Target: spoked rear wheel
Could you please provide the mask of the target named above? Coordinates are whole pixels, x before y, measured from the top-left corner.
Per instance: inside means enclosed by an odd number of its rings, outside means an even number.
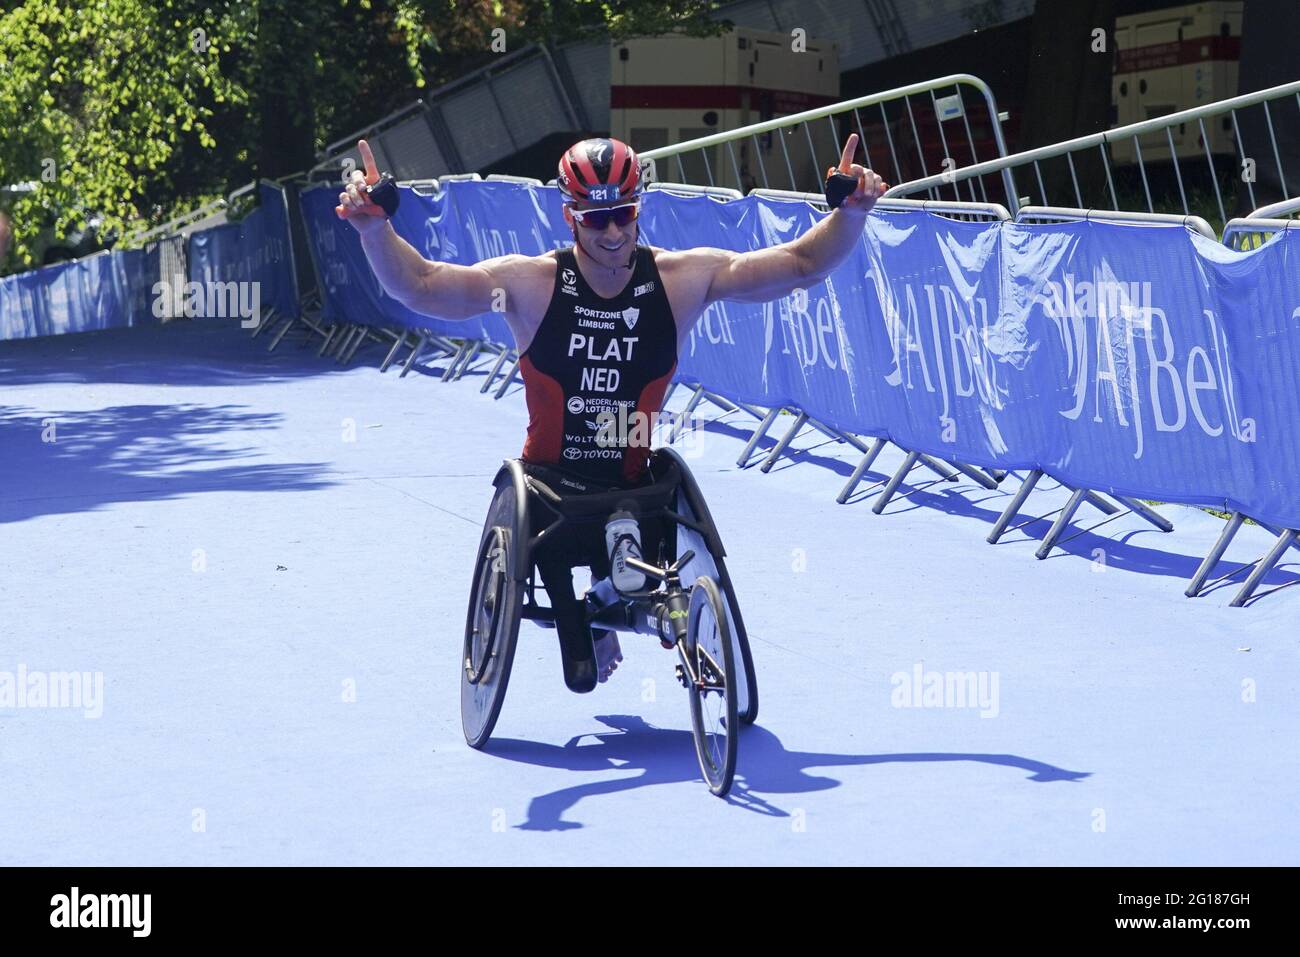
[[[514,654],[521,614],[522,590],[511,574],[514,544],[510,527],[494,524],[485,531],[476,562],[467,617],[461,663],[461,702],[462,724],[467,743],[474,748],[482,748],[489,739],[503,704]],[[494,503],[494,513],[499,503],[510,512],[508,495],[502,495]]]
[[[692,586],[684,654],[695,748],[702,772],[711,792],[720,797],[728,794],[734,777],[740,724],[737,713],[737,696],[730,684],[736,676],[733,648],[724,599],[713,579],[705,576],[697,579]]]

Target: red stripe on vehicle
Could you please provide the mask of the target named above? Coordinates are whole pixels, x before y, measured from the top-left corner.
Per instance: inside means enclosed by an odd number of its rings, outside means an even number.
[[[1119,75],[1133,72],[1214,61],[1237,61],[1240,57],[1240,36],[1212,36],[1142,46],[1119,50],[1115,73]]]

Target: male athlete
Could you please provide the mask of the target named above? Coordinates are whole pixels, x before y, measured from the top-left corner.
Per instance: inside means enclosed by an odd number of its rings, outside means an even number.
[[[564,218],[573,231],[574,246],[533,256],[512,253],[467,266],[429,261],[397,234],[369,189],[381,180],[371,150],[364,140],[357,145],[366,171],[354,170],[335,211],[357,229],[370,266],[388,294],[414,311],[447,320],[465,320],[497,308],[504,293],[504,316],[516,340],[529,417],[522,459],[525,469],[559,491],[597,491],[648,484],[649,428],[656,420],[676,367],[679,347],[705,308],[716,301],[766,302],[820,282],[845,258],[861,237],[866,216],[886,187],[880,176],[852,161],[859,137],[850,134],[837,170],[828,171],[827,194],[834,211],[789,243],[744,253],[707,247],[674,251],[638,244],[638,213],[644,185],[639,158],[627,144],[611,138],[589,138],[569,147],[559,162],[557,184],[564,198]],[[622,658],[615,633],[598,630],[594,639],[571,580],[574,566],[590,567],[594,583],[611,572],[602,523],[568,523],[563,534],[537,547],[534,559],[555,613],[567,686],[584,693],[607,679]],[[641,521],[641,551],[651,561],[665,532],[651,522]],[[602,427],[613,419],[632,426],[612,443],[593,433],[594,419],[605,410]]]

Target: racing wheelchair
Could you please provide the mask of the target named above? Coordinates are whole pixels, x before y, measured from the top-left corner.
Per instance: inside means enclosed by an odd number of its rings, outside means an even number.
[[[625,489],[561,494],[515,459],[506,459],[493,480],[495,491],[485,522],[475,564],[464,637],[461,682],[462,725],[467,743],[476,749],[486,746],[500,713],[510,675],[521,620],[528,619],[544,627],[555,627],[554,611],[537,603],[535,550],[565,522],[603,521],[617,510],[631,509],[638,520],[663,520],[664,535],[659,563],[630,558],[628,564],[647,576],[644,590],[619,593],[608,576],[595,583],[583,599],[587,623],[593,628],[657,637],[664,648],[677,651],[676,678],[688,691],[695,751],[706,783],[713,795],[726,796],[734,777],[738,730],[758,717],[758,692],[747,634],[724,559],[725,551],[700,490],[680,456],[670,448],[653,450],[648,463],[651,484]]]

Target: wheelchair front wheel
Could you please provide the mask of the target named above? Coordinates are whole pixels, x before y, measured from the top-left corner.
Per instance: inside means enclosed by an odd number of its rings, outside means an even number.
[[[500,713],[509,679],[520,622],[523,595],[520,583],[512,576],[515,523],[513,519],[513,490],[508,486],[498,492],[488,519],[493,523],[484,532],[476,561],[465,630],[461,667],[461,711],[463,732],[470,747],[482,748],[490,737]]]
[[[725,600],[713,579],[704,575],[695,581],[691,590],[684,654],[684,676],[690,697],[690,705],[694,742],[702,773],[711,792],[718,797],[726,796],[732,784],[737,758],[737,739],[740,728],[737,712],[737,692],[731,684],[737,676]]]

